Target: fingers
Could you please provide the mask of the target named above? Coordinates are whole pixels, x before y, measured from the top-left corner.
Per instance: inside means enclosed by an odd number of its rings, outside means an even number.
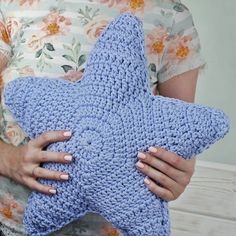
[[[139,162],[136,163],[137,168],[143,173],[157,183],[161,184],[161,186],[171,191],[172,192],[176,193],[181,190],[182,192],[182,187],[177,183],[173,180],[161,172],[146,164],[139,161]]]
[[[37,178],[41,178],[55,180],[67,180],[69,179],[69,175],[67,173],[56,171],[50,170],[43,168],[39,167],[35,167],[33,170],[33,177]]]
[[[149,177],[148,179],[150,184],[148,187],[156,194],[162,198],[169,201],[177,199],[184,191],[187,185],[190,183],[191,177],[194,173],[195,159],[190,160],[186,160],[175,154],[162,148],[150,147],[148,152],[139,152],[138,154],[139,162],[135,164],[139,170]]]
[[[35,139],[31,141],[32,145],[38,148],[43,148],[50,144],[55,142],[62,141],[66,140],[70,138],[72,134],[70,131],[50,131],[42,134]]]
[[[72,161],[72,157],[70,154],[61,152],[52,152],[41,150],[51,143],[59,141],[63,141],[68,139],[72,136],[71,132],[62,130],[60,131],[52,131],[46,132],[42,134],[35,139],[30,141],[20,149],[19,162],[17,162],[19,167],[17,168],[21,172],[15,174],[15,179],[20,182],[24,184],[30,188],[43,193],[50,194],[55,194],[56,190],[49,186],[45,186],[37,181],[37,178],[41,178],[55,180],[69,180],[69,175],[63,172],[50,170],[40,167],[40,163],[46,162],[69,163]]]
[[[176,169],[169,164],[161,160],[147,152],[146,153],[140,152],[138,154],[139,161],[140,159],[142,162],[147,164],[160,171],[168,176],[174,180],[174,181],[179,178],[183,176],[181,175],[185,175],[184,174],[183,172]]]
[[[53,188],[49,186],[44,185],[40,183],[36,180],[33,178],[27,177],[29,178],[25,179],[25,184],[30,188],[36,191],[47,194],[55,194],[56,192],[57,191]]]
[[[36,158],[38,163],[45,162],[49,162],[66,163],[70,163],[72,160],[72,156],[70,154],[66,153],[61,153],[45,151],[41,151]]]
[[[188,165],[186,161],[186,160],[174,153],[166,150],[162,148],[158,147],[150,147],[148,150],[150,151],[152,155],[160,159],[169,164],[173,167],[179,170],[186,171],[184,170],[188,169]]]
[[[146,177],[144,180],[144,182],[148,189],[156,195],[163,199],[167,201],[171,201],[176,199],[176,198],[171,191],[168,190],[160,186],[159,186],[153,181],[149,178]]]

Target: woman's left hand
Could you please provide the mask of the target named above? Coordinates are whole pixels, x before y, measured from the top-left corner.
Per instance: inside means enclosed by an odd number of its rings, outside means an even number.
[[[174,153],[165,150],[165,149],[157,147],[150,147],[148,152],[139,152],[138,155],[139,160],[136,164],[136,168],[146,175],[144,182],[148,189],[161,198],[167,201],[171,201],[176,199],[182,194],[189,183],[194,172],[195,166],[195,158],[190,160],[186,160]]]

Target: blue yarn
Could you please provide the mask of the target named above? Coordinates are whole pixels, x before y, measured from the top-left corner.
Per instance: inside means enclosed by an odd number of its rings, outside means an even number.
[[[145,175],[136,169],[135,164],[138,160],[137,151],[147,151],[149,146],[159,146],[176,153],[186,159],[190,159],[194,156],[202,152],[226,134],[229,129],[229,122],[227,117],[221,110],[166,97],[152,95],[147,77],[147,71],[142,23],[138,18],[130,13],[123,13],[112,21],[103,32],[97,41],[89,56],[82,80],[74,83],[57,78],[53,79],[30,77],[19,78],[7,84],[4,90],[4,98],[6,103],[16,120],[29,137],[33,139],[45,131],[54,130],[71,130],[73,134],[70,140],[51,144],[47,147],[47,151],[66,152],[71,153],[74,159],[72,164],[46,163],[42,166],[46,168],[69,173],[70,179],[64,182],[40,179],[41,183],[53,186],[57,189],[57,194],[50,196],[34,191],[29,198],[24,217],[24,224],[29,236],[44,236],[79,218],[89,212],[98,213],[110,222],[125,236],[170,236],[170,225],[168,203],[157,196],[146,187],[143,182]]]

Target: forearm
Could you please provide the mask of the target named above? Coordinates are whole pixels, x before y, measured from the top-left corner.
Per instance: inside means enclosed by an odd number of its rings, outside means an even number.
[[[0,53],[0,73],[2,73],[2,72],[5,68],[7,64],[8,60],[9,62],[9,57],[1,52]]]
[[[0,140],[0,171],[0,175],[8,176],[9,172],[9,166],[11,165],[9,156],[16,155],[16,147],[10,144],[8,144]]]
[[[6,175],[8,171],[7,170],[7,166],[8,166],[7,162],[9,155],[13,155],[15,148],[14,146],[6,143],[0,140],[0,175]],[[2,52],[0,50],[0,75],[5,68],[9,59],[9,57]]]

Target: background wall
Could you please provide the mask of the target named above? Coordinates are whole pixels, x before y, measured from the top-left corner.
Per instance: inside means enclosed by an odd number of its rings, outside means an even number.
[[[206,69],[200,75],[198,83],[196,98],[196,102],[203,104],[217,107],[222,109],[229,115],[231,122],[231,129],[229,134],[225,138],[225,139],[219,142],[199,156],[203,160],[232,164],[236,165],[236,0],[230,0],[225,1],[219,0],[182,0],[182,3],[188,7],[193,15],[195,25],[199,34],[202,46],[202,53],[207,63]]]

